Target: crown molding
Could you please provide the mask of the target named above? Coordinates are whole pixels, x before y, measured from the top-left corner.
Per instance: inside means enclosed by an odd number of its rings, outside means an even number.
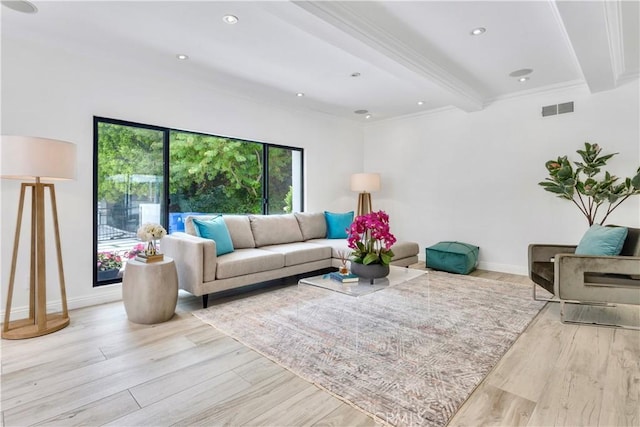
[[[542,87],[518,92],[518,93],[495,97],[487,101],[487,106],[493,103],[498,102],[521,99],[539,95],[550,95],[557,93],[566,92],[567,90],[582,89],[588,92],[588,87],[583,80],[575,80],[571,81]],[[424,118],[450,112],[461,111],[453,105],[409,114],[401,116],[378,120],[376,122],[366,123],[365,128],[375,127],[376,125],[402,121],[418,118]]]
[[[529,97],[539,95],[545,95],[562,92],[573,89],[588,89],[588,87],[584,80],[574,80],[572,81],[564,82],[516,92],[505,95],[498,96],[488,100],[488,104],[503,101],[516,99]]]

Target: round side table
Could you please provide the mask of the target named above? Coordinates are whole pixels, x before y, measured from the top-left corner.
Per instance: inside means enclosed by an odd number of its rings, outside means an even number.
[[[178,292],[178,280],[174,260],[165,256],[162,261],[147,263],[131,260],[127,261],[122,282],[123,300],[128,319],[134,323],[147,324],[159,323],[172,319],[177,304]]]

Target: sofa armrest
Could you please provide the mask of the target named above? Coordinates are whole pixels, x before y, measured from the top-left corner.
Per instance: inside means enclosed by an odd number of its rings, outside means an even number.
[[[530,279],[533,269],[533,262],[551,262],[551,259],[556,257],[556,255],[561,253],[572,254],[574,253],[577,247],[576,245],[543,244],[542,244],[530,244],[528,247],[528,269]]]
[[[640,257],[622,256],[598,256],[590,255],[558,254],[555,259],[554,271],[555,279],[554,289],[556,296],[562,300],[589,302],[604,302],[626,304],[640,304],[640,281],[629,277],[640,275]],[[625,284],[613,285],[605,283],[600,284],[590,281],[585,284],[585,273],[611,274],[629,276],[628,281],[624,280]]]
[[[215,241],[179,232],[176,232],[166,236],[162,239],[161,244],[162,252],[174,259],[178,275],[179,287],[197,296],[205,294],[202,284],[209,281],[215,280],[216,269],[217,265],[216,246]]]

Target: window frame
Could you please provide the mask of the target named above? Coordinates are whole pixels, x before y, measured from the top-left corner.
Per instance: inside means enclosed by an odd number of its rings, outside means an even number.
[[[99,132],[99,123],[105,123],[131,127],[135,127],[162,132],[163,136],[163,197],[164,203],[161,207],[161,224],[168,230],[169,220],[170,192],[170,140],[171,132],[181,132],[228,139],[249,143],[257,143],[263,145],[262,156],[263,167],[262,174],[262,214],[269,215],[269,148],[274,148],[300,152],[300,180],[299,184],[300,204],[300,212],[304,211],[304,148],[249,140],[230,136],[218,135],[175,128],[166,127],[98,116],[93,116],[93,123],[93,257],[93,288],[121,282],[121,277],[109,280],[98,281],[97,259],[98,247],[98,211],[97,207],[98,201],[98,168],[99,154],[98,150]]]

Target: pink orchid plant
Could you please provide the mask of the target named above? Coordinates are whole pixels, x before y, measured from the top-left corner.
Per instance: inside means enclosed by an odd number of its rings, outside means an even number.
[[[378,211],[356,217],[348,230],[348,244],[349,248],[353,249],[352,258],[353,262],[364,264],[376,264],[389,265],[394,255],[390,248],[396,241],[395,236],[390,232],[389,221],[389,216],[383,211]]]

